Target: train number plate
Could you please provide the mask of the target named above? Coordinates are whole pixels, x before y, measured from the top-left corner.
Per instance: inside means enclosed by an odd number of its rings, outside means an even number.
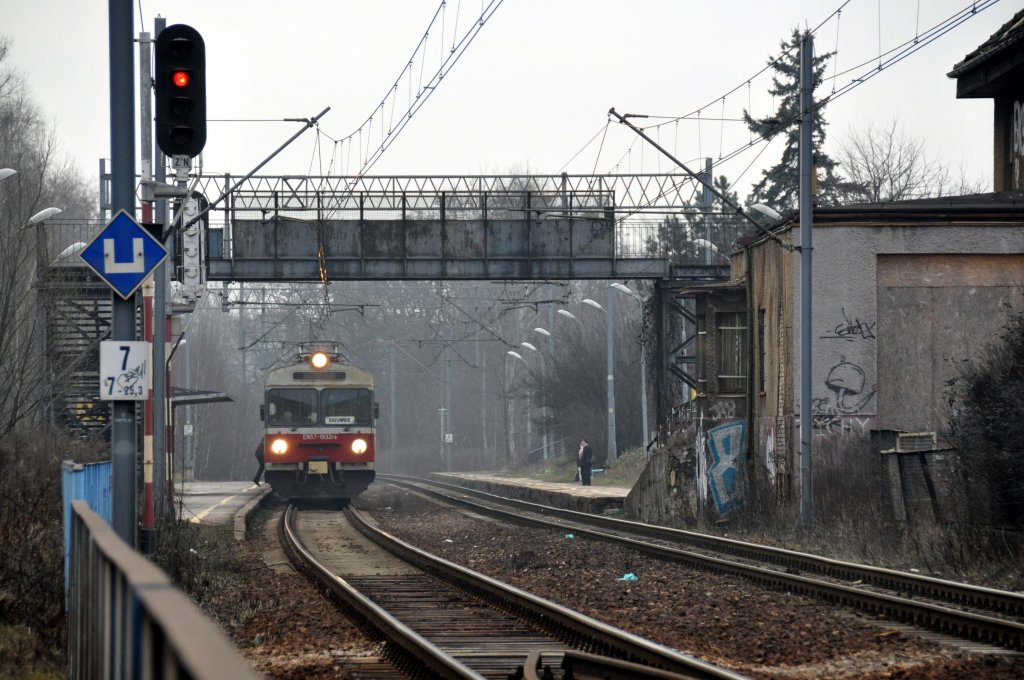
[[[324,475],[328,474],[328,461],[310,461],[308,464],[308,474],[317,474]]]

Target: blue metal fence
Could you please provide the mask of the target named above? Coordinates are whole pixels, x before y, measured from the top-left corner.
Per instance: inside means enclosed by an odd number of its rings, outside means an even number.
[[[65,594],[68,592],[69,583],[68,579],[71,545],[72,501],[79,500],[85,501],[91,510],[110,524],[112,515],[111,484],[111,461],[83,465],[73,461],[63,461],[62,466],[64,549]]]

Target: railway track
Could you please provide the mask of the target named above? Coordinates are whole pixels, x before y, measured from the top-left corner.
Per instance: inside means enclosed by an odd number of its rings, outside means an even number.
[[[615,542],[659,558],[749,579],[763,586],[816,597],[926,629],[973,641],[1018,650],[1024,649],[1024,595],[866,565],[851,563],[799,552],[692,532],[589,514],[512,499],[440,481],[381,474],[380,480],[419,490],[444,501],[518,522],[571,530],[578,535]]]
[[[283,546],[298,567],[319,583],[344,607],[392,641],[389,658],[402,677],[488,678],[740,678],[736,674],[620,630],[424,552],[376,528],[357,511],[304,511],[289,505],[279,526]]]

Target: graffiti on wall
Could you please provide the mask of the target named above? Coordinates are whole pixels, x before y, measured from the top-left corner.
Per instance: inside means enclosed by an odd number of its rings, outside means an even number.
[[[864,321],[857,317],[851,318],[844,308],[840,308],[843,320],[830,329],[824,334],[818,337],[821,339],[837,339],[852,342],[857,339],[870,340],[874,340],[876,337],[874,332],[877,324],[877,321]]]
[[[861,413],[876,394],[877,386],[867,384],[865,372],[860,366],[849,361],[842,355],[840,361],[829,370],[825,380],[828,396],[814,398],[813,413],[817,415],[848,415]]]
[[[866,433],[874,421],[874,416],[863,416],[863,411],[869,406],[877,391],[877,385],[868,385],[864,369],[848,360],[844,357],[840,357],[840,361],[830,369],[825,380],[828,396],[812,398],[812,415],[813,429],[816,434],[835,433]]]
[[[765,435],[764,453],[767,476],[770,484],[774,486],[776,479],[775,442],[775,436],[774,429],[768,428]]]
[[[707,441],[713,461],[708,470],[708,478],[712,496],[719,514],[724,514],[739,506],[742,502],[739,485],[739,467],[743,460],[745,448],[745,422],[740,420],[710,429],[707,433]]]
[[[832,434],[868,434],[874,426],[875,416],[870,415],[862,416],[849,416],[819,413],[812,414],[812,427],[815,435]]]

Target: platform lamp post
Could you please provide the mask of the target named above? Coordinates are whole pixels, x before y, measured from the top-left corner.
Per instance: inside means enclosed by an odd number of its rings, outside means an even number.
[[[643,336],[641,331],[640,346],[640,373],[641,395],[643,450],[644,457],[646,458],[648,454],[647,448],[649,441],[648,418],[646,376],[646,363],[645,346]],[[628,295],[637,301],[641,309],[641,323],[642,325],[643,303],[641,297],[625,285],[617,282],[610,284],[610,287],[615,289]]]
[[[608,443],[607,462],[612,464],[617,458],[614,382],[614,331],[613,327],[614,301],[614,294],[610,286],[607,290],[607,309],[592,299],[583,299],[583,303],[598,310],[605,312],[606,318],[606,343],[607,403],[607,421]]]
[[[43,228],[45,221],[61,213],[62,209],[55,207],[48,207],[31,216],[23,230],[36,226],[36,269],[35,276],[37,309],[42,310],[43,306],[43,284],[47,260],[45,244],[46,240]],[[46,375],[47,400],[46,415],[51,425],[55,424],[54,399],[55,386],[53,372],[47,359],[49,338],[45,311],[43,311],[42,336],[43,358]],[[13,170],[5,169],[1,173],[8,171],[8,175],[0,175],[0,180],[17,173]]]
[[[546,365],[543,352],[531,343],[524,341],[519,345],[537,354],[541,360],[541,374],[546,389]],[[548,430],[546,424],[546,416],[545,419],[545,426],[542,431],[542,439],[543,459],[549,459],[549,454],[548,448],[549,444],[549,439]],[[547,415],[546,408],[541,408],[542,414]]]
[[[541,327],[535,327],[533,331],[543,336],[549,340],[549,346],[552,339],[553,341],[553,336],[551,332]],[[547,457],[547,453],[546,449],[547,443],[547,434],[545,429],[545,458]],[[542,372],[543,370],[543,362],[542,364]]]
[[[43,223],[61,213],[62,209],[55,207],[50,207],[42,210],[31,216],[28,220],[26,225],[17,231],[21,231],[38,225],[36,232],[36,260],[37,264],[36,277],[37,284],[41,283],[46,263],[45,250],[45,237],[42,229]]]
[[[527,428],[527,454],[529,451],[532,436],[531,421],[529,413],[530,409],[529,396],[527,392],[527,406],[526,410],[527,416],[526,420]],[[516,360],[523,362],[525,364],[529,364],[521,354],[512,350],[508,350],[506,354]],[[509,448],[514,449],[514,438],[511,438],[512,447]],[[514,408],[513,411],[510,415],[509,421],[513,420],[510,416],[514,415]],[[512,377],[515,374],[510,374],[510,382]],[[514,459],[514,450],[512,451]]]

